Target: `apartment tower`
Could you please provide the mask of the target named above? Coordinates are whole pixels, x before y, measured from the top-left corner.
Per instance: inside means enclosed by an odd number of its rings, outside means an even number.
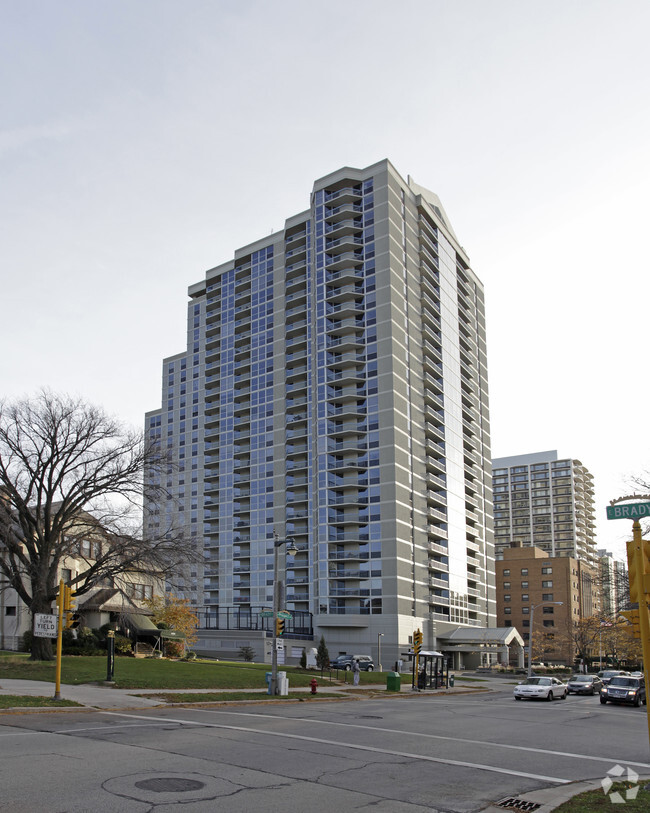
[[[513,545],[539,548],[552,557],[566,556],[586,561],[591,567],[597,568],[593,477],[578,459],[558,459],[557,450],[493,459],[495,551],[498,558],[503,558],[503,550]]]
[[[491,508],[490,451],[483,287],[472,270],[436,195],[402,177],[386,159],[365,169],[343,168],[314,182],[309,209],[286,220],[284,229],[235,251],[233,259],[208,271],[204,279],[189,288],[187,350],[163,361],[162,407],[146,415],[148,436],[169,446],[178,461],[166,478],[174,499],[146,506],[146,523],[153,528],[181,521],[204,553],[201,565],[189,565],[180,585],[183,595],[209,614],[235,610],[240,619],[272,606],[274,535],[294,538],[300,553],[287,559],[281,550],[279,577],[284,585],[283,603],[296,620],[310,613],[317,636],[324,633],[330,652],[373,652],[381,632],[387,659],[393,660],[408,648],[414,629],[423,629],[425,647],[434,645],[437,636],[460,625],[493,626],[496,616]]]

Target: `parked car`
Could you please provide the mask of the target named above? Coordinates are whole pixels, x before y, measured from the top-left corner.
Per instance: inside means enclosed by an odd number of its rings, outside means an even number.
[[[597,675],[581,674],[574,674],[567,683],[568,694],[574,693],[579,694],[588,694],[593,695],[599,692],[603,685],[602,681]]]
[[[558,679],[553,677],[539,676],[534,676],[527,678],[524,682],[517,685],[514,690],[514,700],[529,699],[543,699],[550,701],[556,698],[564,700],[568,693],[567,685],[563,683]]]
[[[645,682],[643,678],[627,676],[613,676],[608,683],[601,691],[600,700],[601,704],[606,704],[608,701],[616,703],[629,703],[638,707],[641,703],[646,704],[646,695]]]
[[[370,655],[340,655],[330,662],[330,668],[335,669],[349,671],[352,669],[352,664],[353,660],[357,660],[361,671],[374,671],[374,663]]]
[[[608,684],[612,678],[619,676],[628,676],[629,672],[622,670],[604,670],[598,672],[598,677],[600,677],[604,685]]]

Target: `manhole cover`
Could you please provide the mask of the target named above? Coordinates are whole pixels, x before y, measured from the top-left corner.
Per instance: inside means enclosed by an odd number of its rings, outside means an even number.
[[[153,778],[136,782],[135,786],[142,790],[164,793],[185,792],[195,791],[205,787],[205,783],[199,781],[177,777],[169,777],[165,778]]]

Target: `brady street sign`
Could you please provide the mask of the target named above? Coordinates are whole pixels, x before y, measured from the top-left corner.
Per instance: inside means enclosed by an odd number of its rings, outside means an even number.
[[[644,517],[650,517],[650,501],[643,503],[619,504],[607,506],[607,520],[618,519],[628,519],[637,520]]]

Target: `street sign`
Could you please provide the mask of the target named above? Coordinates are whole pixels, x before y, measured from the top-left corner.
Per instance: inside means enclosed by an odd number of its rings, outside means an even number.
[[[270,618],[273,617],[273,611],[271,610],[263,610],[259,612],[260,617],[266,618]]]
[[[607,506],[607,520],[618,519],[629,519],[636,520],[645,517],[650,517],[650,502],[644,503],[620,504]]]
[[[286,620],[288,620],[292,618],[292,614],[290,612],[286,611],[278,611],[278,618]]]
[[[53,614],[34,614],[34,628],[33,633],[35,637],[42,637],[57,638],[57,616]]]

